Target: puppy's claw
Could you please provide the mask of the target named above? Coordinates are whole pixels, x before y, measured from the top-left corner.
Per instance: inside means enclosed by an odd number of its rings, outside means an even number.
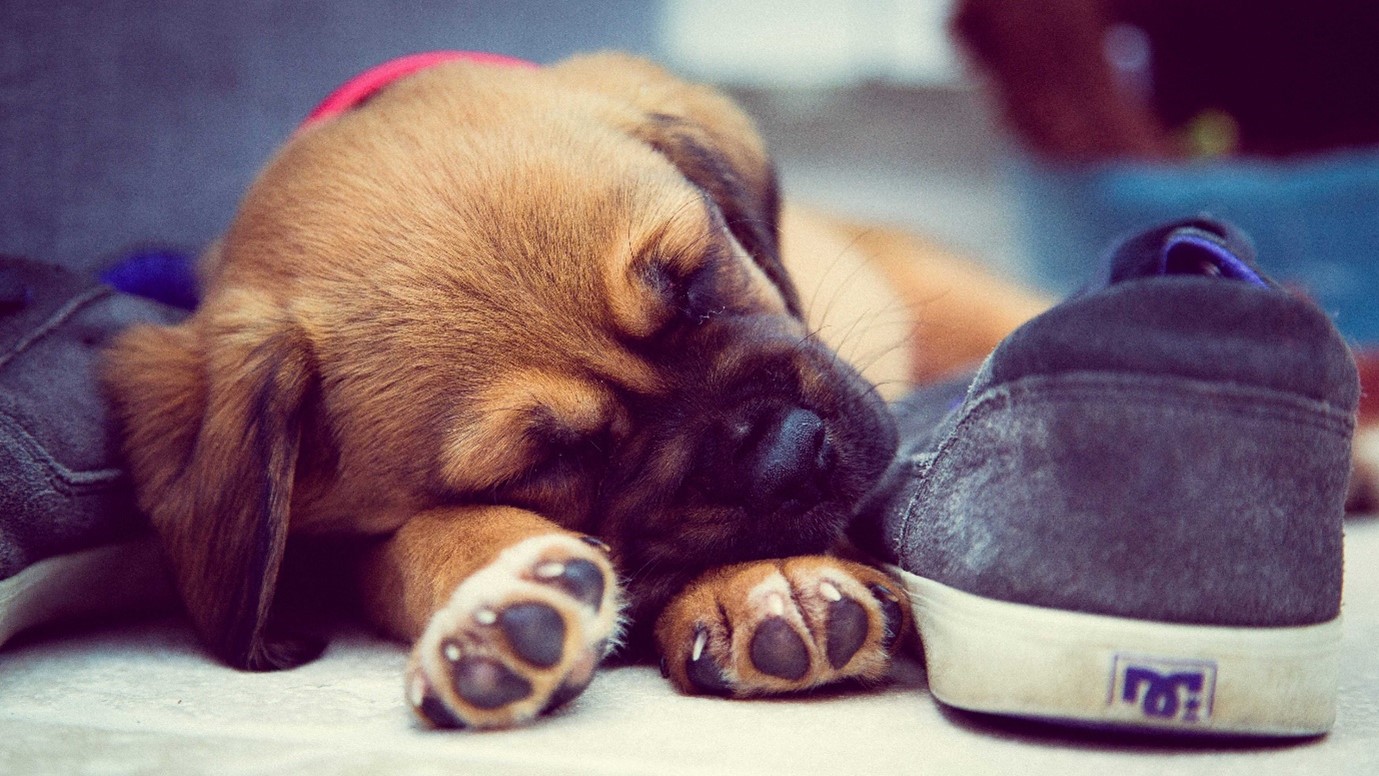
[[[606,554],[611,554],[611,548],[608,544],[593,536],[586,535],[581,537],[581,541],[597,549]]]
[[[905,620],[904,615],[899,598],[887,586],[877,583],[869,585],[869,589],[880,605],[884,618],[885,631],[881,643],[882,648],[889,651],[895,646],[902,631],[902,625]]]
[[[785,613],[785,604],[784,597],[779,594],[772,594],[767,597],[767,606],[771,613],[777,617],[782,617]]]
[[[702,694],[726,697],[731,694],[732,687],[727,680],[723,669],[712,656],[704,650],[708,635],[707,631],[701,628],[696,633],[695,641],[685,665],[686,676],[693,689]]]
[[[560,587],[576,599],[592,607],[597,612],[601,607],[605,584],[603,572],[592,562],[582,559],[576,559],[562,564],[559,573],[543,579]],[[539,567],[537,572],[540,577],[541,570]]]
[[[453,663],[458,661],[462,655],[462,651],[458,643],[452,640],[446,640],[442,646],[442,653],[446,660]]]
[[[698,661],[701,657],[708,638],[708,634],[706,630],[698,630],[691,650],[690,661]]]
[[[408,681],[408,701],[413,709],[431,728],[452,730],[466,728],[465,723],[454,714],[445,704],[441,702],[431,690],[425,679],[420,674],[413,674]]]

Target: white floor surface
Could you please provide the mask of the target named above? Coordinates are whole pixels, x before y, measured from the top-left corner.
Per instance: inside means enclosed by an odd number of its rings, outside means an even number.
[[[940,708],[925,690],[923,673],[911,663],[901,667],[894,682],[880,690],[797,699],[743,702],[676,695],[651,667],[607,670],[568,709],[527,729],[490,733],[424,731],[413,722],[402,701],[403,648],[359,633],[338,639],[321,660],[288,673],[246,674],[223,668],[204,655],[182,620],[165,620],[23,644],[0,653],[0,774],[25,774],[471,774],[1031,774],[1175,774],[1376,774],[1379,768],[1379,521],[1371,519],[1348,524],[1345,621],[1339,718],[1326,737],[1293,742],[1146,739],[973,716]]]

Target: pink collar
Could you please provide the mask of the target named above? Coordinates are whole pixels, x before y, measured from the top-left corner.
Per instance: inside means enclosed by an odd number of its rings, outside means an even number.
[[[436,51],[415,54],[398,58],[374,67],[354,77],[327,96],[308,116],[299,128],[300,130],[328,120],[360,105],[388,85],[406,76],[441,63],[461,60],[488,65],[533,68],[538,66],[533,63],[519,59],[491,53],[463,51]]]

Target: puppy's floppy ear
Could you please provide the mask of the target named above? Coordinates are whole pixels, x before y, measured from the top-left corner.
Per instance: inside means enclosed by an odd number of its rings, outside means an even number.
[[[623,115],[624,130],[647,143],[671,162],[685,178],[705,192],[719,208],[731,233],[779,289],[792,313],[801,314],[800,298],[779,257],[778,234],[780,201],[775,169],[751,119],[724,95],[708,87],[682,81],[650,62],[626,55],[607,53],[570,59],[553,68],[576,87],[606,95],[633,110]]]
[[[674,114],[652,113],[647,116],[647,122],[636,134],[673,163],[687,179],[705,192],[718,207],[730,232],[782,291],[791,312],[797,315],[801,312],[797,292],[784,269],[779,253],[778,234],[780,202],[774,169],[764,155],[760,164],[749,158],[745,166],[731,154],[722,152],[726,143],[720,142],[701,125]]]
[[[257,306],[227,322],[198,316],[176,327],[140,327],[123,334],[106,358],[105,379],[123,425],[125,452],[139,491],[140,507],[149,515],[169,557],[178,589],[199,632],[218,657],[235,667],[252,670],[288,668],[316,657],[323,645],[299,640],[272,640],[265,631],[288,532],[289,510],[301,442],[303,411],[316,379],[311,350],[306,338],[293,327],[276,323]]]

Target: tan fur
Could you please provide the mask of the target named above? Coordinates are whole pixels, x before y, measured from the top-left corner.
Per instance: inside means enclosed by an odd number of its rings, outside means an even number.
[[[692,427],[743,385],[795,397],[829,422],[842,482],[855,489],[879,470],[880,405],[814,336],[857,358],[872,380],[893,387],[981,356],[1014,322],[1040,304],[1011,292],[987,293],[986,278],[896,235],[786,214],[782,235],[790,267],[810,282],[797,291],[777,256],[774,180],[762,143],[745,115],[715,91],[679,81],[641,60],[602,54],[532,71],[457,63],[439,66],[392,84],[361,108],[296,135],[266,167],[202,270],[204,304],[179,327],[131,329],[112,349],[107,374],[140,497],[172,561],[179,593],[204,639],[224,661],[250,670],[286,667],[310,658],[313,646],[272,632],[270,616],[287,537],[370,536],[381,542],[363,564],[356,584],[375,624],[415,643],[407,690],[419,712],[436,724],[506,725],[521,722],[580,691],[617,627],[617,603],[626,595],[634,617],[650,618],[707,564],[771,554],[763,542],[825,550],[837,509],[798,528],[720,504],[683,480],[691,467],[728,463],[703,451]],[[479,581],[503,588],[502,608],[534,595],[565,622],[561,658],[548,667],[530,662],[547,644],[495,631]],[[802,687],[851,675],[871,677],[886,660],[876,602],[868,597],[868,636],[856,671],[812,674]],[[857,596],[877,573],[821,558],[799,567],[844,575]],[[540,571],[591,568],[602,575],[606,606],[580,597],[588,582]],[[743,692],[791,689],[743,675]],[[590,531],[614,546],[608,556],[578,537]],[[677,634],[704,613],[681,606]],[[499,702],[517,684],[528,688],[522,699]],[[633,474],[608,467],[633,460]],[[934,345],[932,331],[956,344]]]
[[[788,206],[782,212],[782,253],[788,267],[799,284],[811,325],[843,356],[850,359],[892,399],[910,387],[953,375],[985,357],[1008,333],[1052,304],[1050,299],[999,277],[977,263],[895,227],[850,221],[806,207]]]

